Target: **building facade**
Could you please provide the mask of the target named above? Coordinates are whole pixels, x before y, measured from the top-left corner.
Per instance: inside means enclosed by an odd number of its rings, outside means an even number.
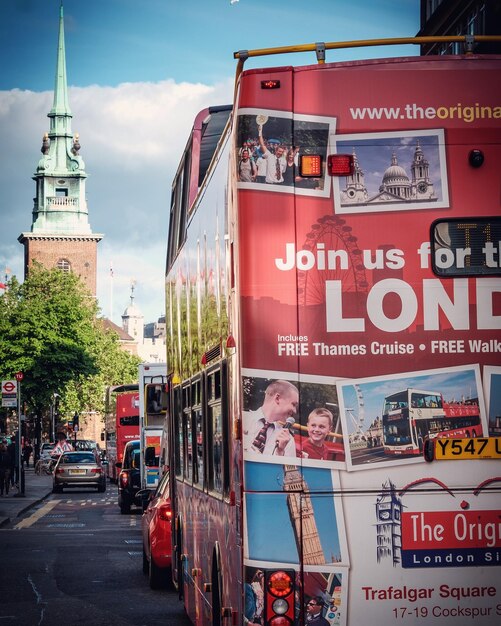
[[[421,0],[420,21],[420,30],[416,36],[501,35],[501,3],[497,0]],[[463,43],[451,42],[447,43],[425,44],[421,46],[421,55],[440,54],[465,54]],[[497,42],[481,42],[473,44],[473,52],[479,54],[501,53],[501,44]]]

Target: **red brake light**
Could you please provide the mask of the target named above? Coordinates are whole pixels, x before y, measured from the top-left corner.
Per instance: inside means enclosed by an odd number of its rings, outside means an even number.
[[[293,581],[291,576],[285,571],[280,570],[272,573],[269,577],[267,583],[268,590],[273,596],[281,598],[286,596],[290,594],[293,588]]]
[[[322,157],[319,155],[301,155],[299,165],[299,172],[301,177],[315,177],[319,178],[322,174]]]
[[[93,468],[91,471],[91,473],[97,474],[101,474],[102,473],[102,469],[100,468]]]
[[[268,79],[270,80],[265,80],[261,81],[261,88],[264,89],[276,89],[280,88],[280,80],[272,79]]]
[[[328,171],[331,176],[348,176],[352,174],[354,170],[354,162],[353,155],[349,154],[337,154],[333,155],[328,155]]]
[[[120,483],[123,488],[125,488],[128,484],[129,480],[129,476],[127,472],[121,472],[119,476]]]
[[[172,513],[171,508],[169,504],[162,504],[158,509],[158,514],[160,519],[164,521],[170,522],[171,521]]]

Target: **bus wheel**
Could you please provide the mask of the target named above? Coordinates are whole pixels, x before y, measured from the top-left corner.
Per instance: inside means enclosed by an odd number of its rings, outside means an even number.
[[[142,565],[142,569],[144,575],[148,574],[149,570],[149,564],[143,545],[143,552],[142,557],[143,555]]]
[[[211,588],[212,592],[212,626],[222,626],[222,580],[220,564],[220,560],[219,545],[216,543],[213,553],[212,566],[212,577],[211,575],[212,584]]]
[[[172,560],[176,568],[176,578],[173,577],[173,581],[178,591],[178,596],[181,601],[184,597],[184,578],[183,573],[184,563],[182,557],[182,523],[180,518],[178,517],[176,527],[176,537]]]

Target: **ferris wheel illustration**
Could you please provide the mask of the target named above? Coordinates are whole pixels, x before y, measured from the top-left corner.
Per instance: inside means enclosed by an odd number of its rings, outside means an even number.
[[[365,406],[362,389],[359,384],[355,384],[354,387],[356,398],[357,406],[349,407],[345,407],[345,412],[347,421],[349,420],[354,428],[353,432],[350,433],[349,438],[350,444],[363,443],[365,446],[366,436],[364,429],[365,415]]]
[[[341,280],[343,293],[348,292],[359,294],[367,293],[369,287],[363,262],[362,253],[359,247],[357,238],[354,234],[351,226],[341,217],[334,215],[326,215],[318,219],[306,236],[306,240],[302,247],[316,255],[320,247],[326,254],[330,251],[345,251],[348,261],[348,267],[344,270],[339,262],[336,268],[322,269],[315,268],[298,271],[298,285],[299,303],[306,305],[320,304],[325,301],[325,285],[327,280]]]

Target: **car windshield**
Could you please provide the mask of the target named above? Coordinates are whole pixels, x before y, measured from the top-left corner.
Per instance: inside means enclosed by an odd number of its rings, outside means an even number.
[[[74,452],[68,453],[63,454],[61,461],[63,463],[75,464],[76,463],[80,464],[87,463],[96,463],[96,460],[93,454],[86,453],[82,452]]]

